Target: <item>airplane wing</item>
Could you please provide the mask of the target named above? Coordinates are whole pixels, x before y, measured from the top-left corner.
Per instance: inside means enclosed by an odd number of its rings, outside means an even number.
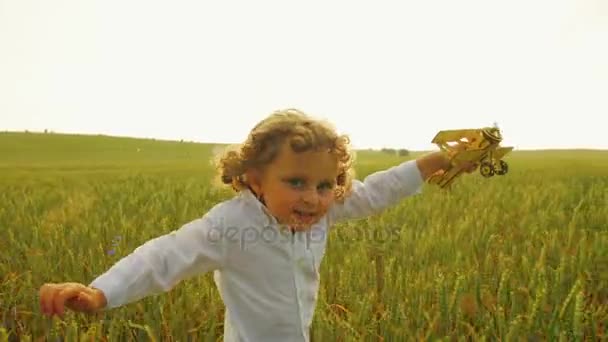
[[[489,150],[481,149],[477,149],[473,150],[468,150],[459,152],[453,157],[453,161],[457,164],[467,161],[468,162],[477,162],[481,160],[483,156],[487,154]]]
[[[504,156],[505,155],[513,150],[513,147],[498,147],[500,148],[496,148],[492,155],[494,159],[501,160]]]
[[[474,129],[460,129],[458,130],[445,130],[438,132],[434,138],[433,137],[432,143],[440,143],[452,141],[457,141],[466,136],[478,132]]]

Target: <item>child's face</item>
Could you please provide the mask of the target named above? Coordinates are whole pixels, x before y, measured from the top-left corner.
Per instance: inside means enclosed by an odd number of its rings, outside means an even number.
[[[281,149],[278,155],[251,183],[253,190],[259,195],[263,196],[267,208],[280,224],[285,224],[296,230],[305,230],[325,215],[329,207],[334,201],[334,192],[338,171],[338,165],[336,157],[327,152],[308,151],[296,154],[286,142]]]

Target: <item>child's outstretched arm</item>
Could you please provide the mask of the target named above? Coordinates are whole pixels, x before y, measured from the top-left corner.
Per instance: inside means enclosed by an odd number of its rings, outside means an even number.
[[[344,203],[334,205],[328,215],[331,224],[348,219],[358,219],[378,213],[397,203],[405,198],[421,192],[422,185],[434,173],[449,167],[450,163],[449,157],[442,152],[433,152],[420,157],[415,160],[410,160],[386,170],[376,172],[368,176],[362,181],[354,180],[352,192],[344,201]]]
[[[78,283],[46,284],[40,290],[42,312],[49,314],[63,314],[64,305],[75,311],[91,312],[119,307],[150,295],[168,291],[180,281],[195,275],[221,268],[224,263],[224,248],[221,237],[221,224],[206,216],[189,223],[175,231],[151,240],[137,248],[129,255],[120,260],[105,273],[96,278],[88,287]]]

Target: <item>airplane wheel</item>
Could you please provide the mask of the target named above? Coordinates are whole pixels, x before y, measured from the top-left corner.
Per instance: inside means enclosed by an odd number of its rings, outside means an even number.
[[[508,165],[504,160],[500,160],[499,163],[499,169],[495,171],[497,175],[503,175],[507,174],[508,170]]]
[[[480,166],[480,172],[482,176],[487,177],[492,177],[494,174],[494,168],[492,164],[488,162],[482,162]]]

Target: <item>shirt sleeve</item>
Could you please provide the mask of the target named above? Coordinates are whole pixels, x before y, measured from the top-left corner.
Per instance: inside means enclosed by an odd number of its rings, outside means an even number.
[[[363,182],[354,179],[352,186],[352,193],[345,199],[343,203],[336,203],[329,211],[328,216],[330,224],[334,224],[340,221],[350,219],[358,219],[378,213],[396,204],[401,200],[407,197],[420,193],[424,182],[422,176],[415,160],[411,160],[385,170],[374,173],[366,177]]]
[[[107,300],[107,304],[104,310],[114,308],[133,302],[150,295],[168,291],[181,281],[192,276],[208,272],[222,267],[224,263],[224,252],[225,248],[220,237],[222,227],[214,220],[206,215],[189,223],[170,233],[151,240],[137,248],[129,255],[119,261],[105,273],[94,280],[89,286],[102,290]]]

